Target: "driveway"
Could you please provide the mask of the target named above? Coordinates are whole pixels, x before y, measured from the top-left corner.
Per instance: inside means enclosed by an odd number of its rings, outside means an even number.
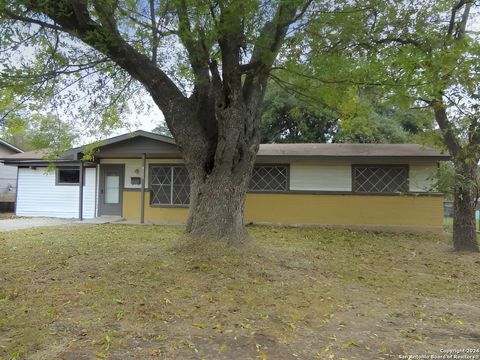
[[[63,218],[39,217],[34,217],[30,218],[26,217],[0,218],[0,232],[11,231],[31,228],[56,226],[77,225],[99,225],[99,224],[124,222],[124,219],[118,216],[103,216],[98,218],[88,219],[81,221],[75,218],[69,218],[71,219]]]
[[[0,232],[10,231],[24,229],[39,227],[57,226],[74,224],[79,220],[75,219],[64,219],[54,218],[38,217],[33,218],[20,218],[0,219]]]

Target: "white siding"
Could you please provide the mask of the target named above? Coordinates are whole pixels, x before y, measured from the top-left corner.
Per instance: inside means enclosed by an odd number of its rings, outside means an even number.
[[[292,162],[290,165],[290,190],[333,191],[351,191],[351,165],[348,163],[298,163]]]
[[[55,180],[55,171],[47,172],[47,168],[38,167],[37,169],[25,168],[19,168],[16,214],[20,216],[39,216],[69,218],[77,218],[79,206],[79,187],[74,185],[56,185]],[[85,171],[85,180],[83,206],[83,218],[91,218],[95,217],[95,197],[96,193],[95,189],[96,173],[96,168],[87,168]]]
[[[409,184],[409,190],[412,192],[424,192],[429,191],[435,182],[434,176],[436,172],[437,167],[436,163],[428,163],[426,164],[411,164],[409,168],[409,175],[410,179]]]

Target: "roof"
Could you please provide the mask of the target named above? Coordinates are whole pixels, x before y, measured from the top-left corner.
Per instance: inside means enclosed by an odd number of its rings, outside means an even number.
[[[340,144],[298,143],[296,144],[261,144],[258,153],[258,157],[263,158],[301,158],[305,159],[328,158],[354,158],[358,159],[367,158],[426,158],[434,160],[446,160],[450,158],[449,154],[438,149],[416,144]],[[144,131],[139,130],[134,132],[125,134],[100,141],[97,146],[104,149],[114,146],[129,148],[125,144],[130,143],[136,138],[144,138],[161,142],[163,144],[175,145],[174,139],[165,136]],[[48,152],[47,150],[40,150],[21,153],[4,157],[3,160],[7,163],[27,162],[35,160],[40,161],[48,161],[43,159]],[[57,161],[76,161],[78,154],[82,153],[89,145],[73,148],[62,155]],[[175,154],[169,151],[163,155],[173,156]],[[152,153],[152,157],[159,154],[158,153]],[[179,154],[175,147],[175,153]],[[156,143],[152,143],[157,147]]]
[[[439,149],[427,147],[417,144],[352,144],[336,143],[332,144],[306,143],[298,143],[296,144],[261,144],[259,149],[258,156],[267,156],[310,157],[428,157],[443,158],[447,159],[451,156],[447,153],[442,153]]]
[[[46,150],[37,150],[33,151],[23,152],[6,156],[2,159],[8,160],[12,159],[13,160],[40,160],[44,158],[47,155],[48,151]]]
[[[0,144],[18,153],[22,153],[24,151],[19,148],[1,139],[0,140]]]
[[[99,141],[98,143],[98,147],[101,147],[113,144],[132,139],[136,137],[142,137],[170,144],[175,145],[175,140],[172,138],[158,134],[141,130],[138,130],[133,132],[124,134]],[[68,157],[71,154],[75,154],[84,151],[86,147],[92,144],[86,145],[74,148],[64,154],[64,157]]]

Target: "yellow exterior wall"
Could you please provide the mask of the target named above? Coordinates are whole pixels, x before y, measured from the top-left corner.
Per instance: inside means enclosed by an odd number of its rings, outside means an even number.
[[[443,196],[405,196],[371,195],[338,195],[308,194],[248,193],[245,210],[245,221],[257,223],[350,226],[356,227],[401,229],[410,230],[441,230],[443,226]],[[188,213],[188,208],[157,207],[153,208],[149,206],[150,194],[148,191],[145,195],[145,222],[177,223],[186,223]],[[123,196],[123,217],[129,220],[138,221],[140,217],[140,192],[124,191]]]
[[[443,196],[399,196],[377,195],[332,195],[298,194],[248,194],[245,211],[245,220],[260,223],[339,225],[349,225],[375,227],[408,228],[415,230],[422,228],[432,230],[441,230],[443,225]]]
[[[147,222],[159,222],[169,224],[185,224],[188,216],[188,208],[168,207],[150,207],[150,192],[145,192],[145,205],[144,220]],[[140,206],[141,192],[139,191],[123,191],[123,217],[128,220],[136,221],[140,221],[140,212],[141,204]]]

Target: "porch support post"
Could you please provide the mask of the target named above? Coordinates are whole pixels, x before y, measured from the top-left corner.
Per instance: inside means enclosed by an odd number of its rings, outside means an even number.
[[[83,221],[83,197],[84,177],[84,166],[83,161],[80,161],[79,170],[79,215],[78,217],[80,221]]]
[[[140,219],[140,223],[144,223],[145,202],[145,187],[146,167],[146,155],[144,152],[142,155],[142,168],[143,174],[141,180],[141,200]]]

